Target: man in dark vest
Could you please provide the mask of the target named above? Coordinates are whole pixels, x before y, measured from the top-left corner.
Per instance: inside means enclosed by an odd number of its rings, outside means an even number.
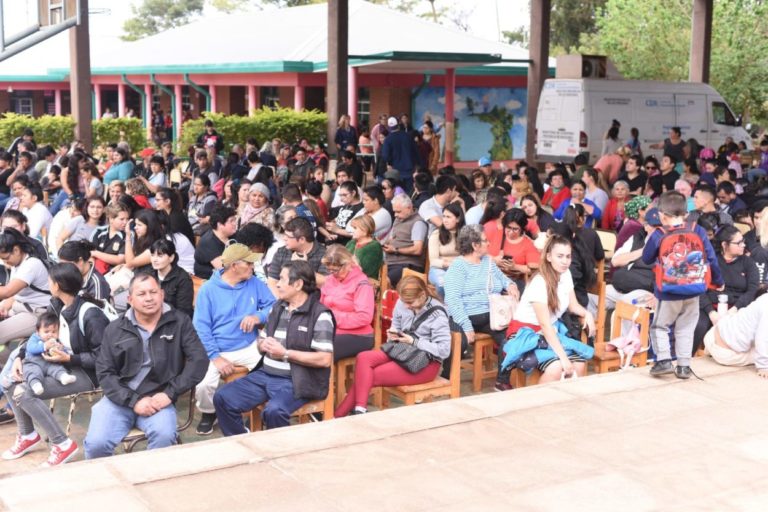
[[[427,224],[415,211],[411,200],[405,193],[393,197],[392,206],[395,220],[391,230],[385,239],[382,248],[385,253],[385,261],[387,266],[390,285],[393,289],[399,281],[405,268],[409,268],[424,273],[424,251],[428,228]]]
[[[306,261],[296,260],[287,262],[282,266],[276,288],[279,301],[274,305],[267,322],[266,337],[259,339],[258,347],[263,357],[257,368],[246,376],[220,388],[214,396],[214,404],[222,433],[226,436],[241,434],[247,432],[242,420],[242,414],[265,402],[262,418],[267,429],[289,426],[291,414],[309,401],[325,399],[329,391],[330,367],[333,363],[333,341],[335,334],[335,323],[332,313],[320,303],[314,272]]]

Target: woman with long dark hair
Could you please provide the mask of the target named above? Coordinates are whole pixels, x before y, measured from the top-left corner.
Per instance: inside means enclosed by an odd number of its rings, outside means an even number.
[[[152,244],[150,248],[152,269],[164,293],[164,301],[171,306],[187,314],[191,317],[193,313],[193,307],[194,291],[190,273],[177,265],[178,257],[174,243],[166,239],[159,239]]]
[[[105,199],[99,197],[90,197],[85,200],[83,211],[80,216],[75,217],[68,222],[59,235],[56,246],[61,247],[66,241],[91,240],[94,233],[99,227],[106,225],[106,216],[104,212],[106,205]]]
[[[542,209],[541,205],[535,195],[530,194],[522,197],[521,202],[521,207],[528,219],[526,229],[531,238],[537,238],[540,232],[546,233],[555,221],[553,216],[547,211]]]
[[[429,282],[435,287],[440,297],[444,297],[444,290],[445,274],[455,258],[459,256],[457,241],[458,232],[465,226],[464,210],[456,203],[450,203],[443,208],[442,225],[431,234],[428,241],[428,250],[430,267],[428,272]]]
[[[498,198],[500,199],[491,199],[487,201],[480,224],[482,226],[488,241],[487,253],[494,258],[499,254],[503,240],[504,235],[504,231],[502,223],[502,218],[506,209],[506,199]]]
[[[26,352],[22,349],[14,359],[9,382],[3,383],[6,396],[10,397],[9,403],[14,411],[18,432],[14,445],[2,454],[2,459],[9,460],[20,458],[43,441],[35,429],[39,428],[45,433],[51,444],[51,453],[44,466],[53,466],[65,463],[78,452],[78,445],[68,437],[57,421],[47,403],[49,399],[94,390],[98,384],[95,367],[104,331],[109,321],[102,310],[103,302],[81,294],[83,279],[80,270],[72,263],[59,263],[50,267],[49,287],[51,295],[63,304],[59,317],[60,322],[59,339],[46,342],[45,347],[48,353],[44,358],[49,362],[63,364],[75,378],[74,382],[66,385],[51,377],[44,377],[42,394],[37,395],[23,383],[22,363]]]
[[[191,244],[195,245],[195,239],[192,227],[187,217],[184,213],[181,204],[181,200],[177,192],[171,188],[161,188],[155,193],[156,209],[164,211],[169,217],[169,224],[173,233],[181,233],[188,239]]]
[[[502,220],[504,231],[500,253],[496,261],[500,270],[516,282],[518,288],[522,290],[527,279],[539,265],[540,255],[533,242],[524,232],[528,221],[526,215],[521,209],[513,208],[506,212]]]
[[[126,225],[125,253],[126,257],[126,266],[132,269],[136,272],[145,271],[151,271],[151,254],[149,249],[154,242],[165,237],[165,234],[157,213],[153,210],[141,210],[136,215],[135,219]]]

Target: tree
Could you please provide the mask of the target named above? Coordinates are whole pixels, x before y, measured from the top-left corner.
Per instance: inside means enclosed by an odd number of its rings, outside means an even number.
[[[597,32],[591,35],[582,35],[581,53],[596,53],[608,56],[627,79],[639,79],[680,81],[688,79],[692,7],[692,0],[608,0],[596,21]],[[724,97],[736,113],[746,113],[756,120],[764,120],[768,114],[764,99],[768,93],[768,30],[763,21],[768,15],[768,4],[760,0],[732,0],[715,2],[713,21],[712,55],[710,69],[711,83]]]
[[[550,46],[550,53],[555,56],[564,53],[571,53],[578,48],[582,34],[593,34],[596,29],[596,20],[605,5],[606,0],[552,0]]]
[[[202,13],[204,0],[144,0],[140,7],[131,6],[134,17],[126,20],[123,25],[124,35],[120,37],[124,40],[133,41],[172,28],[188,24],[191,18]]]

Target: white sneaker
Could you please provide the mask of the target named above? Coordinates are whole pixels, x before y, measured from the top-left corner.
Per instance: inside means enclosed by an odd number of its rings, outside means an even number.
[[[34,381],[31,385],[31,389],[32,389],[35,395],[42,395],[44,391],[44,388],[41,382],[37,381]]]
[[[73,383],[76,382],[77,378],[76,376],[68,373],[64,373],[58,378],[59,382],[63,385],[68,385]]]

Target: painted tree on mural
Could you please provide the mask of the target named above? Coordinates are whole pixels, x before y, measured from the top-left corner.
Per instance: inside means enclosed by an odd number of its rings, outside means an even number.
[[[492,160],[510,160],[513,156],[513,146],[510,134],[514,121],[514,115],[505,108],[494,105],[489,111],[486,104],[483,112],[477,113],[476,110],[477,104],[471,97],[467,96],[465,100],[467,107],[468,115],[491,125],[491,132],[493,139],[493,143],[488,151]]]

